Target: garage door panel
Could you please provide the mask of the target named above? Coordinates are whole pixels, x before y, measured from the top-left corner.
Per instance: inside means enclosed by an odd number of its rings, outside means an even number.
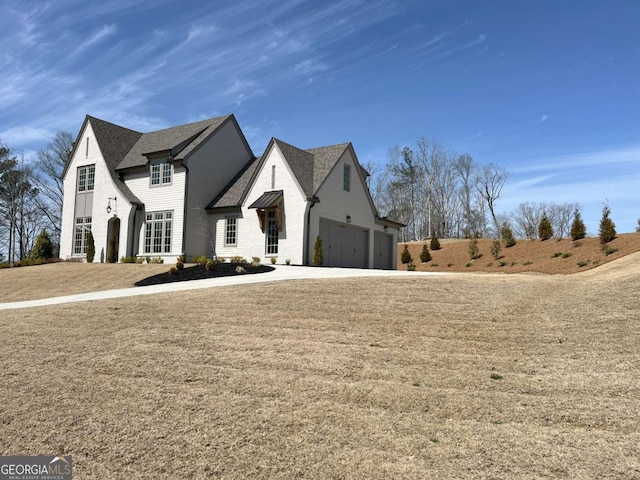
[[[323,241],[324,253],[324,261],[323,265],[327,266],[348,267],[367,268],[368,264],[368,232],[359,228],[345,225],[333,221],[320,219],[320,235]]]

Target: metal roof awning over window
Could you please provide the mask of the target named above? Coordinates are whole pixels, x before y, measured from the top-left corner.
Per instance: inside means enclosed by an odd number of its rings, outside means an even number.
[[[250,209],[256,209],[261,229],[264,233],[266,224],[266,212],[270,210],[275,212],[276,220],[279,231],[282,231],[283,225],[283,190],[274,191],[266,192],[249,206]]]
[[[275,191],[266,192],[250,205],[248,208],[253,209],[261,209],[276,208],[279,204],[282,199],[283,195],[283,190],[279,190]]]

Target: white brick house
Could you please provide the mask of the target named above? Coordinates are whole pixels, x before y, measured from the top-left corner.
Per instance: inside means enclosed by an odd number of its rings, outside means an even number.
[[[183,253],[189,259],[197,255],[259,257],[265,261],[273,256],[280,263],[311,264],[314,243],[318,234],[323,240],[325,265],[370,268],[394,268],[398,233],[401,224],[378,217],[365,182],[366,173],[360,166],[351,143],[304,150],[272,138],[261,158],[255,158],[233,114],[158,131],[143,134],[89,116],[85,118],[64,174],[64,201],[60,256],[64,258],[86,257],[86,234],[90,229],[94,238],[97,261],[130,256],[160,256],[170,263]]]

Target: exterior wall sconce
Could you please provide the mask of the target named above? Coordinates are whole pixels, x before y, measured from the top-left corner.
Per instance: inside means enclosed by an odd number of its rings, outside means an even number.
[[[350,225],[351,221],[351,217],[352,216],[348,215],[346,217],[347,224],[348,222]]]
[[[388,226],[385,225],[384,228],[384,232],[387,233],[388,231]]]
[[[111,213],[112,209],[111,204],[111,200],[114,200],[114,204],[117,212],[117,197],[109,197],[108,200],[108,204],[106,208],[106,212],[109,214]]]

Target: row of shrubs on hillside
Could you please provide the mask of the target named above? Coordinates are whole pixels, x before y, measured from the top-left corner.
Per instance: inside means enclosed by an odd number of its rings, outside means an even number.
[[[615,238],[616,234],[615,224],[610,217],[611,211],[609,206],[605,204],[600,222],[599,231],[600,242],[603,246],[603,250],[608,256],[612,250],[606,245]],[[496,239],[491,243],[490,252],[494,258],[498,259],[502,250],[502,244],[507,249],[517,244],[509,224],[504,223],[501,229],[501,241]],[[586,228],[581,216],[580,211],[576,208],[574,212],[574,217],[570,231],[571,239],[577,241],[586,237]],[[538,227],[538,236],[541,241],[553,238],[553,228],[547,216],[543,214]],[[472,261],[481,257],[478,245],[478,236],[474,235],[470,239],[468,249],[469,257]],[[408,270],[415,270],[415,265],[406,243],[400,256],[402,263],[408,265]],[[432,258],[426,243],[424,243],[420,256],[421,263],[428,263]],[[432,251],[440,249],[440,244],[434,233],[431,239],[430,246]]]

